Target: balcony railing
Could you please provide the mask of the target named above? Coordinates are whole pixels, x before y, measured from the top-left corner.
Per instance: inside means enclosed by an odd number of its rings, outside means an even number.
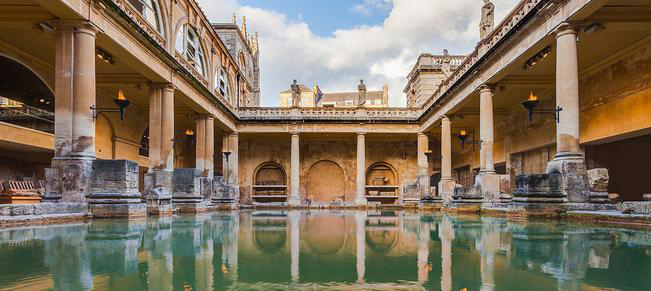
[[[420,114],[420,110],[411,108],[355,108],[351,107],[341,108],[310,107],[300,108],[283,108],[261,107],[247,107],[239,109],[239,119],[246,121],[266,121],[297,120],[312,120],[325,121],[329,120],[338,121],[393,121],[416,122]]]
[[[130,18],[141,28],[153,39],[162,47],[166,47],[165,44],[165,39],[158,30],[154,27],[126,0],[110,0],[117,6]]]

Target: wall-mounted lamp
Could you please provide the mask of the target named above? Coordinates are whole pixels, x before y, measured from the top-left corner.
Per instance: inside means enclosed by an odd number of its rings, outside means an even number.
[[[171,140],[174,144],[179,143],[189,142],[192,145],[194,142],[194,131],[190,129],[187,129],[183,132],[184,138],[174,138]],[[177,133],[179,132],[181,131],[177,131]]]
[[[552,49],[551,46],[547,46],[542,50],[534,55],[534,56],[527,60],[523,66],[523,70],[527,70],[530,67],[534,66],[551,53]]]
[[[113,100],[114,102],[118,107],[119,108],[99,108],[95,106],[91,106],[90,108],[92,112],[93,116],[95,120],[99,114],[107,112],[119,112],[120,114],[120,120],[124,120],[124,118],[126,114],[126,108],[132,103],[128,100],[127,100],[123,93],[124,92],[120,90],[116,99]]]
[[[560,111],[562,111],[562,108],[558,106],[553,110],[534,110],[539,105],[539,101],[537,97],[531,92],[527,100],[523,101],[521,104],[528,112],[528,118],[530,123],[532,120],[533,114],[550,114],[554,115],[558,124],[560,121]]]
[[[466,130],[460,130],[459,134],[456,136],[460,139],[462,150],[465,146],[465,144],[468,137],[469,136]],[[473,140],[469,141],[473,146],[473,148],[475,144],[477,144],[481,146],[482,141],[480,140],[478,141],[474,140],[474,132],[473,135]]]
[[[107,63],[111,64],[115,64],[115,61],[112,55],[105,51],[104,49],[100,48],[96,48],[96,55],[101,59]]]

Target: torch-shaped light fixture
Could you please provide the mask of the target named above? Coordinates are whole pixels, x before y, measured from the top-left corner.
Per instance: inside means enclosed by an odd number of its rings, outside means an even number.
[[[527,99],[527,100],[521,102],[521,105],[527,110],[529,122],[531,122],[534,114],[550,114],[554,115],[557,122],[560,122],[560,111],[562,111],[561,107],[557,106],[556,109],[550,110],[537,110],[535,109],[540,103],[537,96],[535,96],[532,91]]]
[[[95,106],[91,106],[90,108],[93,114],[93,118],[97,118],[98,115],[105,112],[119,112],[120,114],[120,120],[124,120],[124,118],[126,114],[126,108],[131,105],[131,101],[127,100],[125,96],[124,95],[123,91],[120,90],[118,93],[117,98],[113,100],[115,104],[116,104],[118,108],[99,108]]]
[[[460,138],[461,143],[461,147],[464,148],[465,140],[467,139],[468,135],[466,131],[467,130],[461,130],[459,134],[458,135],[459,140]]]

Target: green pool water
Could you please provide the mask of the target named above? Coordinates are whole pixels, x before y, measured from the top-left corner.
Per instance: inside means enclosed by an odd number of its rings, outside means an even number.
[[[295,290],[299,289],[322,290],[406,290],[546,290],[651,290],[651,233],[643,230],[590,226],[559,222],[527,222],[475,216],[454,216],[442,214],[398,212],[321,211],[242,211],[134,220],[102,220],[85,223],[0,229],[0,289],[41,290],[212,290]]]

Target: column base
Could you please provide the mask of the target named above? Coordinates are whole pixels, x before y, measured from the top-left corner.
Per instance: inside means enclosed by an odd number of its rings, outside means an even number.
[[[514,192],[512,201],[518,203],[562,203],[567,202],[567,196],[561,191],[562,175],[557,173],[553,173],[551,174],[525,174],[516,176],[516,189]]]
[[[204,203],[176,203],[176,202],[172,205],[174,205],[174,209],[179,213],[191,213],[193,214],[206,212],[207,208],[206,204]]]
[[[147,208],[146,204],[142,203],[142,196],[138,189],[138,183],[139,177],[138,168],[138,164],[132,161],[124,160],[95,160],[92,164],[93,172],[90,193],[88,197],[89,203],[89,207],[93,216],[99,218],[115,218],[122,217],[129,218],[146,216],[147,212]]]
[[[91,180],[93,172],[93,158],[54,158],[52,162],[51,168],[46,169],[46,187],[45,200],[49,202],[60,202],[78,203],[87,201],[86,197],[91,186]]]
[[[171,215],[173,211],[171,203],[172,195],[172,172],[166,170],[156,169],[149,173],[146,173],[144,179],[145,188],[145,193],[144,197],[147,204],[147,213],[150,215],[157,215],[161,216],[166,215]]]
[[[439,193],[444,203],[451,202],[453,199],[456,183],[452,180],[441,180],[438,185]]]
[[[368,199],[367,201],[366,197],[361,197],[357,196],[354,201],[354,204],[357,206],[367,206],[368,204]]]
[[[206,204],[202,192],[202,180],[201,171],[193,168],[185,168],[183,169],[175,169],[173,173],[173,177],[172,181],[173,187],[172,202],[175,210],[181,213],[198,213],[205,212],[206,208]]]
[[[287,201],[288,205],[293,207],[297,207],[301,205],[301,203],[300,198],[294,197],[290,197]]]
[[[146,217],[147,215],[148,209],[147,205],[143,203],[129,204],[119,204],[90,204],[89,207],[92,214],[94,218],[131,218]]]
[[[566,154],[562,153],[557,155],[554,159],[548,163],[546,174],[561,174],[561,181],[559,191],[566,197],[568,202],[574,202],[579,203],[588,202],[589,198],[589,188],[586,165],[582,156],[575,154]]]
[[[475,181],[475,186],[479,191],[482,197],[484,202],[488,202],[491,203],[500,201],[500,193],[501,195],[500,187],[500,176],[493,171],[489,172],[481,172],[476,176]]]

